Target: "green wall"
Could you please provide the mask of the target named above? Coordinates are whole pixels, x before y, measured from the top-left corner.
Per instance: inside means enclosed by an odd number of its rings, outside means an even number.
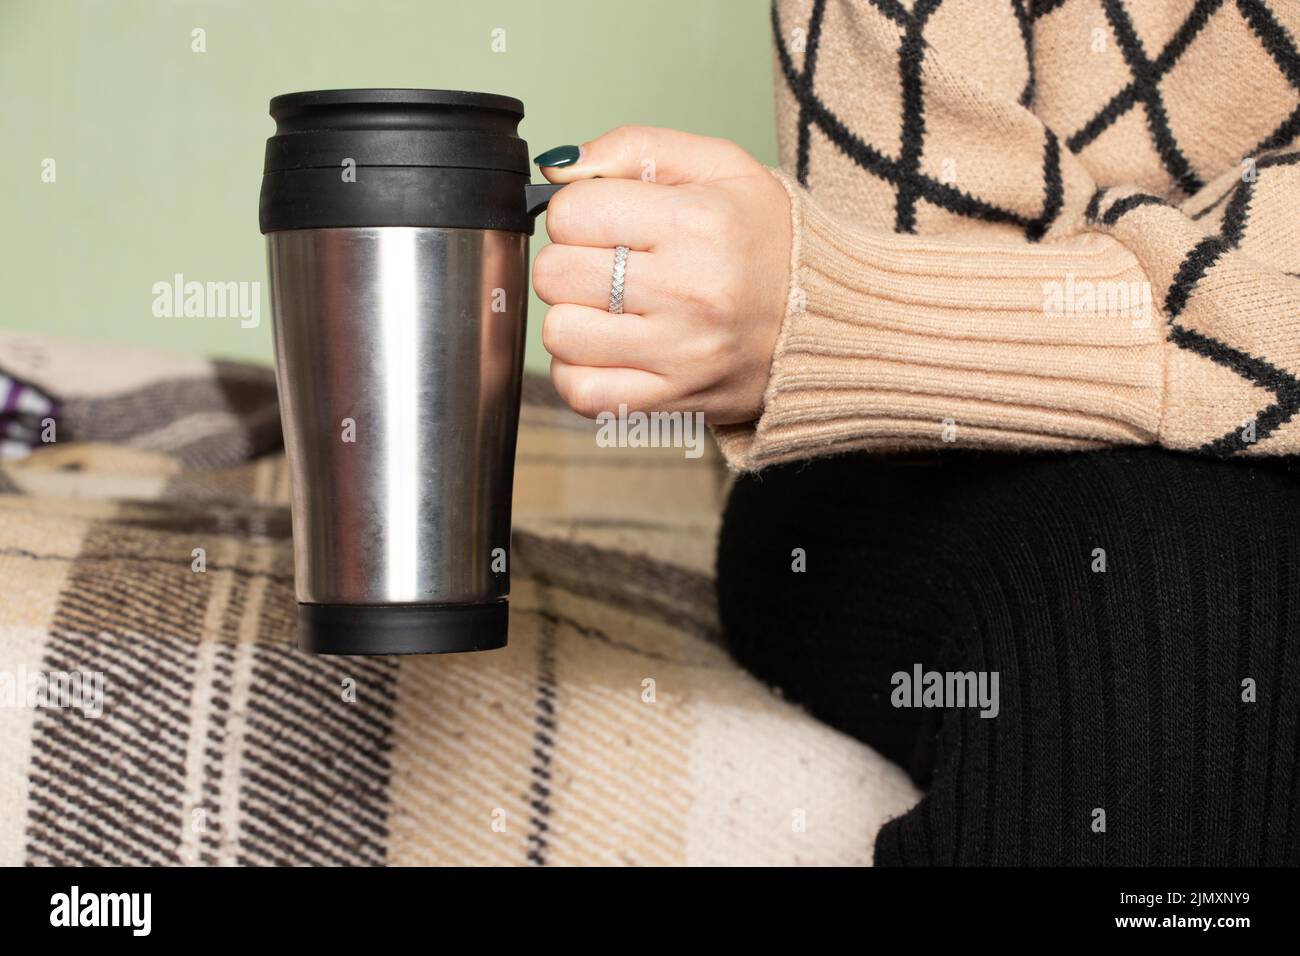
[[[271,95],[294,90],[363,86],[454,88],[506,93],[523,99],[529,112],[521,127],[534,155],[549,146],[583,141],[621,123],[659,125],[732,138],[768,164],[775,161],[767,0],[498,0],[230,0],[207,2],[124,0],[0,0],[0,272],[6,289],[2,327],[271,361],[271,334],[262,238],[257,229],[257,201],[264,141],[274,128],[266,109]],[[157,318],[152,286],[177,274],[203,282],[262,281],[261,327],[244,329],[237,318]],[[532,299],[528,362],[541,370],[548,364],[538,336],[545,306]],[[206,53],[191,52],[193,29],[206,30]],[[505,29],[506,52],[491,50],[495,28]],[[55,182],[42,182],[44,160],[54,159]]]

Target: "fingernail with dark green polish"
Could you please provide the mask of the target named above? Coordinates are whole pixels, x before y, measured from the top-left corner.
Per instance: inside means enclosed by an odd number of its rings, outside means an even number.
[[[572,145],[564,145],[550,149],[535,157],[534,163],[541,167],[565,167],[577,162],[580,156],[580,147]]]

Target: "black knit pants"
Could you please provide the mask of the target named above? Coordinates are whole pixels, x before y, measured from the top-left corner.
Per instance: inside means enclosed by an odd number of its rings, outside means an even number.
[[[727,639],[738,661],[819,717],[902,764],[928,792],[918,807],[883,827],[874,848],[877,865],[1122,865],[1299,864],[1300,858],[1300,478],[1289,463],[1222,462],[1141,449],[1065,455],[1001,456],[951,453],[928,465],[855,454],[776,468],[737,481],[726,512],[717,563],[720,612]],[[971,706],[894,707],[899,672],[913,673],[999,673],[998,715],[987,719]]]

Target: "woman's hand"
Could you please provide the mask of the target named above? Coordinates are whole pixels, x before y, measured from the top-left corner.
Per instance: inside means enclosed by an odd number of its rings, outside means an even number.
[[[546,225],[552,243],[539,251],[533,269],[533,289],[550,307],[543,326],[543,343],[552,355],[552,378],[559,393],[574,410],[590,418],[625,403],[631,410],[701,412],[713,425],[753,421],[761,412],[775,345],[786,309],[791,234],[789,200],[781,183],[742,149],[729,141],[664,129],[624,126],[583,145],[577,162],[541,167],[552,183],[572,183],[550,199]],[[622,315],[608,313],[614,254],[615,245],[629,246]],[[539,162],[562,162],[570,147],[542,154]]]

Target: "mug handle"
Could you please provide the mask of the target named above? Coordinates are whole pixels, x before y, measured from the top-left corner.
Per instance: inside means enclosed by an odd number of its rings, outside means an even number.
[[[533,184],[529,183],[524,186],[526,212],[530,216],[535,216],[545,209],[548,203],[555,193],[566,184],[557,184],[547,183]]]

